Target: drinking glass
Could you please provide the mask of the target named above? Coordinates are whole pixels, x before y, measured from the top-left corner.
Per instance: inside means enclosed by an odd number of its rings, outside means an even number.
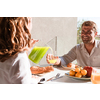
[[[100,69],[97,69],[97,68],[93,70],[91,76],[91,82],[94,84],[100,84]]]
[[[49,54],[49,56],[48,60],[50,64],[53,64],[57,62],[57,60],[54,56],[56,55],[53,53],[51,54]]]

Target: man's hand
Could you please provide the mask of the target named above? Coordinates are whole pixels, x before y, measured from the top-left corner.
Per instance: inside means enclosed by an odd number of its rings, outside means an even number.
[[[48,64],[61,65],[61,61],[59,57],[57,56],[52,55],[54,54],[47,54],[46,59]],[[54,63],[50,63],[49,60],[53,60],[52,59],[57,61]]]

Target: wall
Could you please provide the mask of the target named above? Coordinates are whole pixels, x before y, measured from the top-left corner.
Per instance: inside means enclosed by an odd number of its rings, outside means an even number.
[[[32,38],[39,39],[44,43],[48,43],[53,49],[55,51],[56,55],[60,56],[68,52],[71,48],[77,44],[77,17],[33,17],[32,20],[32,25],[33,23],[32,30]],[[33,65],[32,61],[31,64]],[[46,61],[41,61],[44,62]]]

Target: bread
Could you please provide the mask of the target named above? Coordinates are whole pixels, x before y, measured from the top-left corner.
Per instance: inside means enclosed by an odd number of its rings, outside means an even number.
[[[30,69],[32,74],[42,74],[48,72],[54,71],[54,70],[53,66],[40,67],[38,66],[32,66]]]

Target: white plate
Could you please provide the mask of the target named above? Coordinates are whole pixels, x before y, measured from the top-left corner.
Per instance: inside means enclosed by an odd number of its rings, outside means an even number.
[[[65,75],[71,78],[82,80],[91,80],[91,78],[89,77],[85,77],[85,76],[81,78],[76,77],[74,76],[70,76],[69,73],[70,72],[66,73],[65,74]]]
[[[62,65],[63,68],[68,70],[75,69],[75,68],[64,66]]]

